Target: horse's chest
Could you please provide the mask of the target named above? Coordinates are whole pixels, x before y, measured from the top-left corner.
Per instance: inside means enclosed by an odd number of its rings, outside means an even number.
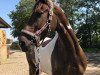
[[[48,75],[52,75],[52,71],[51,60],[51,56],[54,49],[55,44],[58,37],[58,34],[56,34],[54,38],[51,40],[53,41],[51,41],[44,47],[39,47],[38,51],[35,51],[35,55],[37,63],[39,63],[41,73],[42,72],[44,72],[48,74]]]

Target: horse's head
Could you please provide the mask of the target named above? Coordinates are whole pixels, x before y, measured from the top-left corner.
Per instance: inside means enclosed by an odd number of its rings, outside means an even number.
[[[48,33],[49,29],[52,31],[54,31],[56,28],[57,23],[57,19],[55,14],[51,14],[51,12],[54,12],[52,11],[54,10],[50,11],[50,7],[46,1],[39,0],[39,2],[38,0],[33,9],[33,10],[32,14],[27,24],[27,26],[26,24],[22,31],[22,33],[19,37],[19,39],[20,45],[23,51],[24,51],[24,48],[26,52],[27,51],[29,46],[32,44],[35,44],[37,46],[39,41],[44,38],[45,38],[47,33]]]

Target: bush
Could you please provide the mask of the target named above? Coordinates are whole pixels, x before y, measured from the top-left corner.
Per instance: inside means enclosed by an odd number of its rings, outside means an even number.
[[[11,46],[10,45],[10,49],[17,50],[21,49],[20,48],[18,42],[13,42]]]
[[[99,48],[100,50],[100,38],[97,43],[97,48]]]
[[[100,49],[98,48],[84,48],[83,50],[86,52],[100,52]]]

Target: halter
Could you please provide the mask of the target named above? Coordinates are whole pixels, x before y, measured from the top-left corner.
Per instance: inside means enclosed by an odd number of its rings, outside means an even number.
[[[32,32],[22,29],[22,31],[20,32],[22,32],[29,35],[33,37],[33,39],[35,39],[38,47],[39,46],[43,43],[44,38],[41,43],[39,43],[40,39],[40,37],[39,37],[42,32],[47,28],[48,28],[48,32],[52,31],[51,30],[50,26],[51,24],[52,17],[53,13],[53,3],[50,7],[49,5],[50,8],[48,16],[48,20],[47,21],[40,30],[37,31],[33,34]],[[47,32],[47,34],[48,34],[48,33]]]

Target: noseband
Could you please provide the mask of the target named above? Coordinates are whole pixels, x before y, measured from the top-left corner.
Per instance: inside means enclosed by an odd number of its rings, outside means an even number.
[[[52,19],[53,11],[52,9],[54,8],[50,8],[48,15],[48,20],[47,21],[40,30],[38,30],[33,34],[32,32],[22,29],[22,31],[21,32],[25,34],[27,34],[32,37],[34,38],[32,39],[37,41],[36,42],[37,46],[40,46],[42,43],[43,42],[39,43],[40,41],[40,37],[39,37],[42,33],[43,31],[47,29],[49,33],[51,30],[50,26],[51,24]],[[47,32],[47,34],[48,34],[48,33]]]

